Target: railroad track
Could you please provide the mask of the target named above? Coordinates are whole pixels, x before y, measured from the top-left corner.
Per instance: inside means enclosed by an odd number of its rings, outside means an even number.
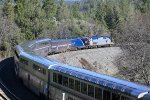
[[[7,99],[14,100],[20,100],[20,98],[19,98],[10,91],[0,80],[0,86],[1,88],[4,92],[1,91],[0,94],[0,98],[1,96],[2,100],[9,100]],[[6,92],[4,93],[6,94],[10,97],[8,97],[2,93]]]
[[[0,100],[21,100],[15,95],[3,84],[1,78],[0,81]],[[4,62],[3,62],[0,67],[0,72],[4,71],[2,70],[4,67],[6,63]],[[8,96],[9,96],[9,97],[8,98]]]
[[[14,62],[13,57],[8,57],[10,58],[6,58],[0,61],[0,100],[30,100],[32,97],[32,100],[40,100],[38,96],[34,94],[25,87],[18,79],[15,74],[14,69]]]

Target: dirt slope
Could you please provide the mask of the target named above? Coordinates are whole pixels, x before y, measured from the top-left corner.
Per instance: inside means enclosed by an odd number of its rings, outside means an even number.
[[[86,50],[72,51],[64,53],[53,55],[48,56],[48,58],[56,60],[70,65],[83,68],[97,72],[110,75],[114,75],[118,72],[118,68],[115,65],[115,59],[119,56],[121,56],[122,52],[122,50],[118,47],[105,47],[107,48],[90,49]]]

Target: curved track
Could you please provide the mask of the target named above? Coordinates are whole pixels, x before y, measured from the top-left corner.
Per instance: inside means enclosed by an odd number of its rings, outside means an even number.
[[[9,97],[7,97],[3,96],[0,92],[0,96],[5,100],[9,99],[8,98],[12,100],[21,100],[21,99],[11,92],[2,82],[1,80],[0,82],[0,86],[3,91],[8,94]]]
[[[14,68],[14,66],[13,57],[11,57],[6,59],[5,59],[0,62],[0,87],[11,100],[39,100],[39,98],[35,95],[23,85],[15,75]],[[7,100],[5,97],[4,100]]]

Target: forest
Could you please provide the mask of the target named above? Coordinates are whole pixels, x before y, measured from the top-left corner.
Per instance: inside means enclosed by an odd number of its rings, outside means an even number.
[[[14,46],[24,41],[42,38],[59,39],[73,38],[77,37],[86,36],[99,35],[112,36],[114,42],[116,46],[120,46],[125,52],[123,57],[116,59],[116,65],[121,66],[119,75],[124,78],[132,81],[137,82],[143,83],[150,86],[150,74],[149,70],[150,62],[150,0],[79,0],[75,1],[55,0],[0,0],[0,58],[9,57],[13,55],[13,50]]]

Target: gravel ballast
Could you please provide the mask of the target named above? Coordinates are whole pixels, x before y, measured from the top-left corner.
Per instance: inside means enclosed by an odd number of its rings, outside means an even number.
[[[115,60],[117,57],[122,55],[122,50],[118,47],[104,47],[106,48],[89,49],[75,51],[71,51],[63,53],[53,55],[49,55],[48,58],[59,61],[60,62],[74,66],[86,69],[100,73],[111,75],[116,75],[114,74],[118,73],[118,69],[116,65],[115,67]]]

